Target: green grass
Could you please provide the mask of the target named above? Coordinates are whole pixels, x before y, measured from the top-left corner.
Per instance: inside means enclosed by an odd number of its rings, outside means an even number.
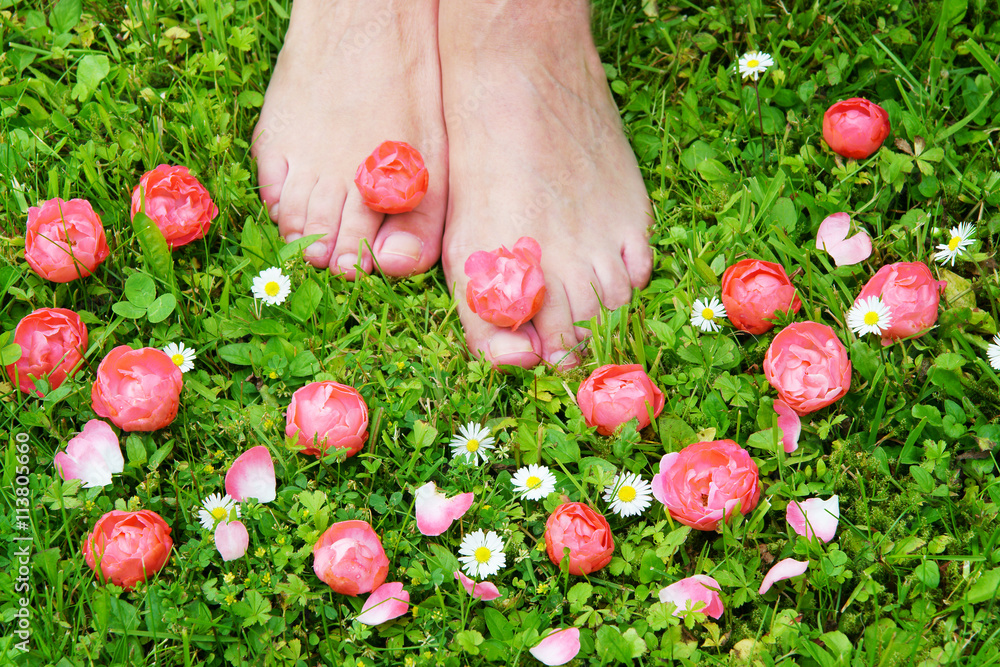
[[[594,33],[656,209],[654,274],[649,286],[597,325],[585,367],[561,375],[547,368],[500,373],[470,358],[440,269],[410,280],[344,282],[309,267],[280,243],[258,200],[248,141],[287,21],[287,0],[115,2],[0,2],[0,182],[2,351],[21,317],[41,306],[80,311],[91,332],[85,368],[43,401],[0,386],[0,426],[9,434],[2,465],[3,535],[13,534],[17,433],[30,435],[32,651],[16,655],[11,631],[0,640],[0,656],[28,665],[534,664],[526,650],[548,626],[578,624],[584,631],[579,664],[933,665],[1000,664],[1000,544],[997,445],[1000,440],[1000,376],[986,364],[985,346],[997,327],[1000,284],[995,257],[999,234],[1000,14],[987,0],[855,0],[762,2],[597,2]],[[652,476],[663,453],[711,437],[736,439],[756,457],[765,489],[758,510],[717,533],[699,534],[672,522],[659,502],[629,521],[609,515],[617,545],[611,565],[587,580],[561,575],[538,546],[555,496],[541,504],[514,500],[508,481],[517,466],[539,460],[556,470],[562,493],[597,505],[612,467]],[[770,438],[773,395],[760,365],[772,336],[694,331],[687,316],[694,298],[716,294],[723,269],[745,255],[781,262],[793,277],[804,305],[797,317],[833,325],[850,350],[855,378],[846,398],[806,419],[799,451],[776,456]],[[82,490],[55,475],[52,456],[91,417],[90,384],[99,361],[117,344],[158,346],[181,339],[198,350],[197,368],[186,376],[180,415],[167,430],[124,437],[126,472],[105,489]],[[145,269],[128,213],[130,192],[143,172],[163,162],[188,165],[204,181],[222,211],[207,238],[173,253],[179,308],[160,324],[114,314],[128,277]],[[978,224],[973,257],[934,272],[950,283],[936,329],[923,338],[883,348],[846,330],[843,318],[864,281],[885,262],[930,260],[941,230],[965,221]],[[406,583],[414,613],[376,629],[351,622],[363,602],[334,594],[312,573],[310,548],[329,521],[369,519],[386,544],[392,580]],[[101,214],[113,253],[93,277],[64,285],[49,284],[31,272],[22,256],[27,207],[56,196],[87,198]],[[174,554],[160,575],[133,593],[96,583],[79,550],[96,519],[112,508],[153,508],[173,527]],[[293,391],[318,378],[357,386],[371,407],[370,439],[361,454],[342,462],[320,462],[284,447],[284,411]],[[223,487],[224,471],[239,452],[263,443],[275,458],[280,490],[273,504],[243,506],[252,541],[246,558],[225,564],[198,523],[194,506]],[[575,388],[597,364],[642,363],[667,396],[667,407],[650,428],[602,438],[586,427],[575,401]],[[837,158],[821,140],[822,112],[851,95],[868,97],[889,111],[893,132],[880,153],[858,163]],[[495,579],[505,596],[496,602],[469,604],[452,579],[461,533],[481,527],[500,530],[509,564]],[[412,518],[412,490],[430,479],[451,493],[474,490],[477,500],[461,524],[437,539],[420,536]],[[720,581],[727,612],[717,621],[683,623],[656,600],[659,588],[698,572]],[[839,269],[813,246],[818,222],[835,211],[850,211],[876,242],[872,259]],[[836,539],[820,547],[794,536],[783,517],[792,499],[838,493],[843,513]],[[444,446],[467,421],[488,423],[502,447],[488,468],[454,467]],[[295,290],[292,300],[257,321],[250,296],[251,277],[267,266],[284,265]],[[759,134],[755,92],[733,73],[738,56],[750,49],[767,50],[778,62],[760,81],[767,163]],[[808,575],[757,595],[768,562],[789,556],[812,561]],[[12,545],[0,558],[0,616],[13,629],[17,565]]]

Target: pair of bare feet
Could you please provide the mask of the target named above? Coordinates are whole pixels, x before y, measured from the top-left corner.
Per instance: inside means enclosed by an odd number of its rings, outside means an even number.
[[[567,367],[579,362],[575,350],[590,332],[573,324],[599,314],[599,302],[612,309],[629,301],[632,289],[647,284],[653,263],[646,232],[652,218],[645,187],[626,138],[590,33],[588,0],[295,0],[287,33],[254,135],[261,197],[287,242],[313,233],[325,236],[305,250],[306,261],[353,279],[357,266],[370,273],[377,265],[386,276],[405,276],[429,270],[440,258],[454,294],[470,351],[496,363],[529,367],[544,362]],[[471,312],[465,301],[464,262],[473,251],[510,247],[522,235],[539,241],[547,289],[546,301],[533,320],[514,332],[490,325]],[[382,140],[406,141],[422,152],[430,175],[429,191],[415,211],[388,216],[366,209],[352,181],[358,165]]]

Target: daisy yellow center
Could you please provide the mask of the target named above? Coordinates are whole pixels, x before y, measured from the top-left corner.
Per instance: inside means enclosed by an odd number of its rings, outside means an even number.
[[[747,67],[751,68],[755,68],[759,66],[760,65],[760,61],[756,59],[752,59],[747,61]]]
[[[180,353],[177,353],[171,356],[171,360],[176,366],[180,366],[184,364],[185,360],[184,355]]]
[[[535,476],[530,476],[527,480],[525,484],[528,489],[533,489],[537,488],[541,485],[542,481],[539,477]]]
[[[264,290],[268,296],[273,297],[277,296],[280,291],[280,285],[275,281],[270,281],[265,285]]]
[[[880,319],[878,313],[870,311],[865,314],[864,319],[864,323],[868,326],[878,324]]]
[[[474,453],[479,449],[480,445],[479,441],[476,439],[471,439],[467,441],[466,446],[467,451]]]
[[[704,308],[702,312],[702,318],[706,320],[710,320],[714,319],[715,315],[714,310],[710,308]]]
[[[210,511],[212,517],[216,520],[220,520],[226,517],[228,513],[225,507],[216,507]]]
[[[950,251],[955,251],[963,239],[959,236],[953,236],[949,242],[948,247]]]
[[[630,486],[622,486],[618,491],[617,496],[620,501],[625,502],[630,502],[634,500],[637,494],[634,488]]]
[[[482,564],[486,563],[491,559],[492,553],[490,549],[484,546],[476,549],[474,553],[474,557],[478,563]]]

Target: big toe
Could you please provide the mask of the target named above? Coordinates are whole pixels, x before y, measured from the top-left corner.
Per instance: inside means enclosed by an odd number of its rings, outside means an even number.
[[[387,216],[379,230],[373,248],[378,266],[383,274],[395,277],[404,277],[429,270],[440,259],[444,219],[444,207],[443,203],[436,207],[430,206],[424,211],[424,202],[416,209],[406,213]]]
[[[515,331],[498,327],[483,320],[468,307],[463,298],[464,291],[455,291],[458,296],[458,308],[466,339],[467,347],[474,356],[489,361],[495,366],[509,365],[530,368],[539,364],[541,360],[541,343],[535,328],[530,322],[522,325]]]

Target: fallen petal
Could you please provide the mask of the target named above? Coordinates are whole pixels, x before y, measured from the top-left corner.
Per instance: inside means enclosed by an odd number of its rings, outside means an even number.
[[[242,557],[247,551],[249,544],[249,535],[245,526],[240,520],[219,522],[214,534],[215,544],[217,549],[224,561],[231,561]]]
[[[415,511],[418,528],[422,534],[429,536],[437,536],[445,532],[453,522],[463,516],[471,506],[475,495],[471,492],[462,494],[449,498],[444,494],[438,491],[434,482],[429,482],[415,490]]]
[[[773,406],[778,415],[777,424],[782,433],[782,441],[785,453],[793,453],[798,447],[798,442],[801,432],[801,421],[799,415],[784,401],[779,399],[774,401]]]
[[[362,611],[356,618],[361,623],[372,626],[381,624],[390,620],[406,614],[409,608],[410,594],[403,589],[403,584],[399,582],[391,582],[383,584],[370,594],[363,606]]]
[[[850,228],[850,216],[846,213],[835,213],[823,220],[817,234],[816,245],[817,249],[826,250],[834,260],[836,266],[853,265],[865,260],[872,254],[871,237],[864,231],[860,231],[849,239],[845,238]]]
[[[788,579],[805,573],[809,565],[809,561],[800,561],[790,558],[786,558],[775,564],[765,576],[762,584],[759,590],[759,594],[764,595],[772,586],[777,581]]]
[[[831,541],[835,536],[839,522],[839,497],[835,495],[826,500],[815,498],[790,503],[786,510],[786,519],[796,533],[810,539],[814,535],[825,543]]]
[[[704,603],[699,612],[717,619],[721,617],[724,612],[724,607],[719,594],[720,586],[714,578],[706,575],[695,575],[676,582],[662,589],[659,593],[660,602],[672,602],[677,608],[674,612],[675,616],[683,617],[686,613],[694,609],[698,603]]]
[[[234,461],[226,475],[225,486],[227,494],[237,501],[241,502],[249,498],[256,498],[259,503],[266,503],[272,501],[276,498],[276,483],[273,460],[266,446],[257,446],[250,449],[241,455]]]
[[[578,628],[557,629],[549,634],[537,645],[528,651],[543,664],[551,666],[562,665],[573,659],[580,652],[580,632]]]
[[[500,593],[497,587],[493,584],[489,582],[476,582],[459,571],[455,571],[454,575],[460,582],[470,596],[486,601],[490,601],[500,597]]]
[[[123,471],[124,461],[118,437],[110,426],[101,420],[93,419],[87,422],[81,432],[69,441],[65,452],[56,453],[54,462],[64,480],[80,479],[84,488],[102,487],[112,482],[112,475]]]

